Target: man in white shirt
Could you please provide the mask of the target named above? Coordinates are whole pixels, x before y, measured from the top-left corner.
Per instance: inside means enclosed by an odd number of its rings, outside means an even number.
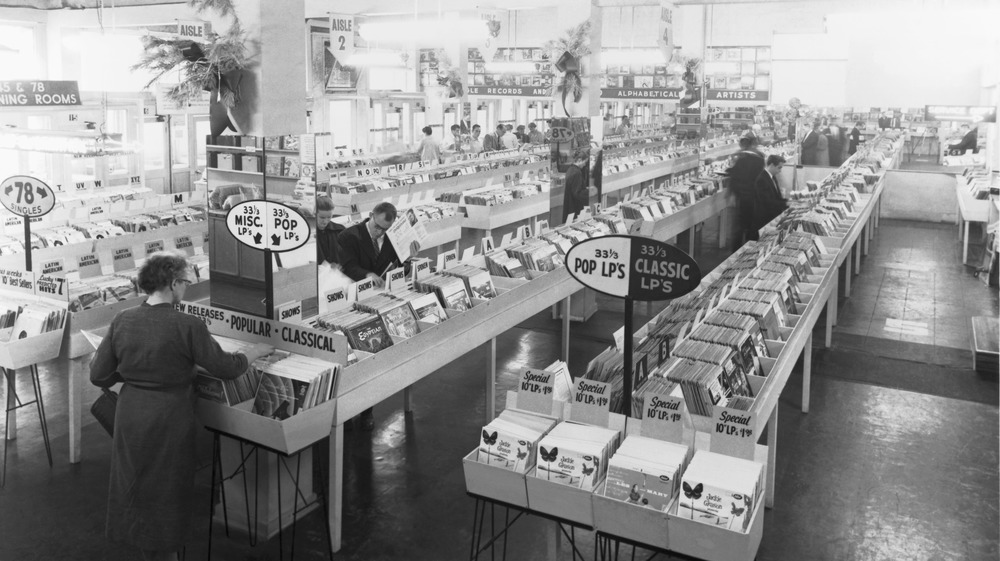
[[[501,139],[502,145],[504,149],[513,150],[519,148],[520,144],[516,136],[513,132],[513,125],[507,124],[505,128],[505,133]]]
[[[481,132],[481,126],[477,124],[472,127],[472,135],[469,142],[470,153],[475,154],[481,153],[484,148],[482,139],[480,138]]]

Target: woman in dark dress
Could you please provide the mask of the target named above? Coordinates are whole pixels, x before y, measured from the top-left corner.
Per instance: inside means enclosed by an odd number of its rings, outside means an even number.
[[[196,421],[192,388],[196,364],[221,379],[233,379],[243,374],[250,363],[273,352],[273,346],[260,344],[243,353],[225,353],[210,335],[205,324],[197,317],[177,311],[174,306],[182,300],[190,281],[188,263],[183,256],[161,251],[150,256],[139,272],[138,285],[150,297],[142,305],[119,313],[112,322],[91,363],[91,383],[102,388],[124,381],[117,405],[111,467],[106,532],[108,539],[137,546],[146,560],[176,560],[178,552],[190,538],[194,493]]]
[[[565,185],[562,222],[565,223],[569,217],[577,214],[589,205],[591,190],[588,185],[587,174],[584,170],[589,170],[589,157],[585,152],[581,151],[574,155],[573,163],[567,169],[565,177]]]

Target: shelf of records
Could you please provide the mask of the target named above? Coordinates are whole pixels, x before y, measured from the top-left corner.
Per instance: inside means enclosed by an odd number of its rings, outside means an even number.
[[[416,170],[393,173],[389,175],[338,182],[325,179],[323,170],[319,173],[317,181],[317,193],[325,193],[333,200],[335,214],[353,214],[366,212],[385,199],[405,200],[423,199],[434,194],[453,193],[495,182],[514,181],[523,178],[535,178],[543,180],[547,177],[549,157],[531,153],[515,153],[497,157],[487,157],[425,167]]]
[[[572,383],[564,363],[556,363],[543,370],[522,370],[517,392],[507,392],[507,409],[481,429],[479,446],[462,459],[468,493],[578,524],[597,531],[656,548],[714,561],[749,561],[755,557],[763,532],[762,498],[765,494],[767,449],[754,445],[742,456],[726,453],[725,440],[693,432],[680,392],[649,391],[643,399],[651,414],[646,419],[626,418],[608,411],[607,384],[580,379]]]
[[[59,356],[63,339],[63,331],[67,322],[68,306],[64,299],[53,298],[36,290],[35,279],[31,272],[15,271],[0,271],[0,364],[0,368],[14,370],[34,365],[54,359]]]
[[[605,158],[635,151],[640,151],[644,149],[659,148],[664,147],[669,148],[684,144],[677,140],[673,135],[661,130],[639,136],[633,135],[615,135],[611,137],[605,137],[602,142],[602,149]]]
[[[726,137],[718,139],[714,139],[703,147],[692,146],[673,150],[652,150],[647,153],[616,158],[606,158],[603,163],[603,174],[602,193],[609,194],[628,189],[665,176],[682,174],[697,169],[707,157],[707,153],[712,153],[711,159],[719,159],[738,152],[738,145],[735,141],[735,137]]]

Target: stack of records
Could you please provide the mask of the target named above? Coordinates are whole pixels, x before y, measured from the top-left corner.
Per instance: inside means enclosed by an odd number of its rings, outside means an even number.
[[[755,348],[755,354],[759,357],[766,357],[770,358],[765,341],[764,334],[758,321],[754,318],[748,315],[736,314],[723,311],[715,311],[706,317],[704,323],[707,325],[713,325],[730,328],[741,332],[748,333]]]
[[[355,304],[356,309],[360,311],[377,314],[382,318],[389,333],[394,336],[408,338],[416,335],[419,331],[415,314],[407,302],[387,293],[380,293],[360,301]]]
[[[602,224],[610,231],[616,234],[628,235],[628,229],[620,216],[604,213],[593,215],[593,220]]]
[[[553,245],[561,256],[565,256],[573,245],[574,241],[564,235],[558,230],[543,233],[540,238],[548,242]]]
[[[785,314],[797,314],[796,304],[799,302],[799,295],[797,290],[790,284],[781,280],[757,278],[746,278],[740,283],[738,291],[734,291],[734,296],[738,292],[745,290],[752,292],[760,292],[774,294],[776,297]]]
[[[478,453],[478,462],[521,473],[525,473],[535,466],[536,450],[539,440],[555,426],[557,419],[518,410],[507,409],[482,429]]]
[[[614,499],[664,512],[678,491],[680,474],[688,460],[689,446],[633,435],[626,438],[610,460],[608,466],[605,496]]]
[[[4,299],[0,301],[0,341],[4,342],[28,338],[48,332],[62,329],[66,318],[66,309],[55,304],[39,300],[21,299],[4,295]]]
[[[729,344],[730,340],[727,333],[712,329],[718,326],[710,326],[702,332],[702,336],[709,336],[717,338],[721,342],[708,342],[695,340],[692,336],[678,344],[672,356],[714,364],[721,367],[723,371],[720,380],[723,393],[727,399],[736,395],[752,397],[753,393],[747,375],[755,372],[753,364],[743,367],[744,358],[738,348]]]
[[[261,369],[271,357],[266,357],[248,365],[246,373],[234,379],[224,380],[215,377],[198,367],[194,385],[195,393],[201,398],[231,406],[251,400],[255,397],[262,374]],[[249,343],[221,336],[213,336],[223,350],[230,353],[248,350],[252,345]]]
[[[126,232],[136,233],[137,232],[143,232],[159,228],[160,222],[157,218],[143,215],[137,215],[119,219],[113,219],[112,222]]]
[[[266,417],[281,420],[286,419],[304,410],[311,408],[332,398],[336,385],[336,378],[339,374],[339,365],[300,355],[286,355],[278,360],[264,364],[263,371],[254,401],[253,412]]]
[[[381,317],[375,314],[346,309],[321,315],[316,320],[316,324],[319,329],[335,331],[340,331],[347,337],[350,347],[356,350],[372,353],[376,353],[393,345],[391,337]]]
[[[490,275],[509,278],[519,278],[530,279],[527,270],[521,262],[514,258],[508,255],[506,251],[501,248],[485,254],[485,259]]]
[[[396,297],[407,302],[418,321],[436,324],[447,320],[447,316],[440,302],[435,294],[418,292],[409,290],[394,294]]]
[[[665,395],[671,395],[677,397],[683,397],[683,393],[678,384],[660,376],[651,376],[641,384],[637,386],[633,392],[632,401],[632,409],[633,417],[639,419],[643,418],[645,399],[646,394],[653,392]]]
[[[192,256],[187,258],[187,260],[196,278],[199,282],[207,280],[210,278],[210,257],[206,254]]]
[[[559,360],[554,362],[545,368],[545,371],[555,373],[553,384],[553,400],[558,401],[567,402],[571,401],[573,388],[573,380],[569,370],[568,364],[564,361]]]
[[[609,347],[593,359],[588,364],[587,370],[583,377],[587,379],[611,384],[610,411],[616,412],[621,410],[621,405],[623,385],[624,356],[613,347]]]
[[[664,373],[667,379],[681,386],[687,406],[693,413],[704,416],[711,416],[715,405],[727,407],[731,396],[723,389],[723,381],[725,374],[721,366],[687,358],[672,357],[669,361]]]
[[[748,284],[745,280],[738,289],[733,290],[729,297],[729,301],[748,302],[762,302],[771,306],[775,309],[780,321],[781,325],[786,325],[785,319],[790,311],[787,306],[782,292],[776,291],[762,291],[746,288],[745,285],[750,284],[756,284],[752,279]],[[794,307],[791,311],[794,312]]]
[[[547,272],[563,266],[563,260],[556,246],[543,239],[531,238],[518,245],[507,249],[508,254],[519,261],[526,269]]]
[[[101,306],[105,304],[103,290],[86,281],[90,279],[80,280],[71,280],[68,281],[68,292],[69,296],[70,310],[76,312]]]
[[[465,283],[461,278],[439,274],[434,274],[415,282],[415,287],[422,292],[435,292],[443,307],[463,312],[471,308],[471,301],[467,292]]]
[[[618,431],[598,426],[581,424],[565,421],[557,425],[540,440],[537,451],[535,477],[589,491],[593,490],[606,472],[608,459],[617,449],[621,437]]]
[[[780,309],[776,305],[772,305],[765,302],[752,302],[729,299],[719,305],[716,310],[749,316],[757,320],[766,339],[777,341],[783,340],[779,329],[783,324],[783,318],[779,317]]]
[[[472,297],[484,300],[491,299],[496,297],[496,291],[489,273],[482,269],[468,265],[464,265],[460,264],[443,271],[443,275],[457,277],[463,280],[468,293],[472,295]]]
[[[688,339],[698,341],[726,346],[734,351],[733,359],[742,372],[744,376],[763,376],[764,374],[753,338],[749,332],[727,327],[703,323],[693,330]],[[741,392],[735,392],[738,396]]]
[[[683,474],[677,514],[681,517],[740,532],[746,532],[764,485],[764,471],[761,463],[700,450],[695,452]]]

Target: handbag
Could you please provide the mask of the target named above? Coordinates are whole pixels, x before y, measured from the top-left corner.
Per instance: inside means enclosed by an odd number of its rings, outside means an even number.
[[[103,388],[102,393],[93,404],[91,408],[91,413],[99,423],[107,432],[110,436],[114,437],[115,419],[118,398],[118,394],[110,389]]]

